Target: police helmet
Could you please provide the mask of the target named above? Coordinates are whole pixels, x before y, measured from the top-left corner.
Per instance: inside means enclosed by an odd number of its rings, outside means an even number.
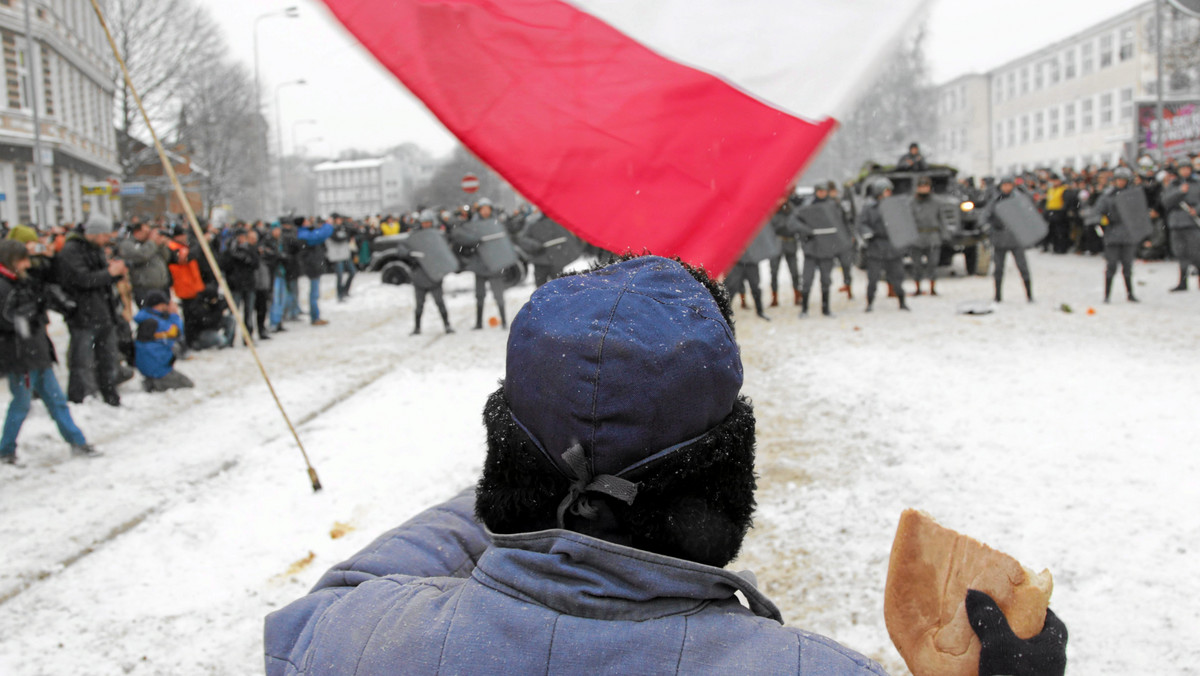
[[[493,205],[491,200],[485,197],[481,197],[475,204],[476,209],[480,209],[486,206],[491,208]]]
[[[1011,175],[1002,176],[998,183],[1000,185],[1007,183],[1011,184],[1015,184],[1015,178]]]
[[[1129,168],[1121,166],[1114,170],[1113,175],[1113,180],[1122,179],[1132,181],[1134,177],[1133,172]]]
[[[431,209],[426,209],[421,211],[418,218],[418,222],[423,223],[428,222],[433,223],[436,219],[435,212]]]
[[[894,189],[893,183],[885,177],[878,177],[870,183],[868,191],[872,197],[879,197],[886,191],[890,191]]]

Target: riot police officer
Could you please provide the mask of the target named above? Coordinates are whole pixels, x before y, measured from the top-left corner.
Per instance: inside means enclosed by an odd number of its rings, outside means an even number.
[[[790,200],[783,202],[771,220],[771,226],[778,237],[781,250],[779,254],[770,258],[770,284],[772,296],[771,307],[777,307],[779,303],[778,297],[780,268],[782,263],[786,263],[793,290],[795,304],[799,305],[801,300],[800,281],[799,283],[798,245],[795,234],[789,227],[789,219],[793,206]]]
[[[1133,184],[1133,172],[1126,167],[1118,167],[1113,173],[1113,185],[1102,194],[1096,204],[1096,208],[1101,217],[1101,224],[1104,234],[1103,240],[1106,263],[1104,302],[1110,302],[1111,288],[1118,266],[1121,268],[1129,302],[1139,302],[1133,292],[1132,269],[1136,248],[1138,244],[1129,226],[1122,217],[1117,206],[1117,200],[1121,192],[1128,190],[1142,190],[1142,188]]]
[[[474,330],[483,329],[483,307],[488,285],[490,286],[499,314],[502,327],[507,328],[504,294],[505,288],[502,272],[489,269],[478,252],[478,247],[485,242],[479,233],[485,230],[495,230],[503,234],[504,229],[494,217],[492,202],[487,198],[481,198],[476,202],[474,215],[468,222],[453,229],[450,234],[450,242],[472,253],[466,256],[466,269],[473,272],[475,277],[476,319]]]
[[[1175,292],[1187,290],[1187,280],[1191,268],[1200,269],[1200,183],[1190,164],[1180,163],[1178,170],[1179,183],[1166,189],[1162,198],[1162,202],[1167,211],[1166,221],[1170,231],[1172,252],[1178,260],[1180,269],[1180,282],[1171,291]]]
[[[880,212],[879,203],[891,195],[894,187],[890,180],[880,176],[870,183],[868,190],[868,199],[859,215],[857,223],[860,236],[867,244],[866,252],[868,268],[867,304],[866,311],[872,312],[878,282],[881,276],[886,276],[887,281],[895,290],[901,310],[909,310],[902,284],[904,276],[902,253],[891,242]]]
[[[421,255],[412,271],[412,283],[415,295],[414,314],[414,328],[411,335],[420,335],[423,311],[427,295],[431,295],[442,319],[446,334],[454,333],[445,303],[441,277],[434,279],[425,269],[422,264],[429,253],[420,251]],[[418,230],[432,232],[444,242],[446,237],[441,230],[435,227],[436,216],[433,210],[427,208],[418,215]],[[449,247],[446,243],[445,254],[450,255]],[[398,247],[407,247],[403,242]]]
[[[984,215],[984,221],[990,223],[995,265],[994,278],[995,302],[1002,302],[1002,288],[1007,254],[1011,253],[1025,287],[1028,301],[1033,301],[1030,273],[1024,248],[1019,243],[1016,237],[995,214],[996,206],[1013,195],[1015,188],[1015,182],[1012,176],[1006,176],[1001,179],[999,186],[990,199]]]
[[[919,296],[923,294],[921,286],[922,279],[929,279],[929,295],[936,295],[936,275],[943,242],[949,238],[949,230],[939,203],[932,193],[932,179],[928,176],[922,176],[917,179],[913,204],[913,216],[919,235],[919,241],[913,248],[911,253],[914,267],[913,275],[916,283],[915,295]]]

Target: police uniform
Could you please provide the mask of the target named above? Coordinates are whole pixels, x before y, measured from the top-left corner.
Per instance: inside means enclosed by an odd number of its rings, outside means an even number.
[[[1164,191],[1162,202],[1167,214],[1166,219],[1170,234],[1171,248],[1179,263],[1180,271],[1180,283],[1171,291],[1183,291],[1187,289],[1188,274],[1191,268],[1200,269],[1200,182],[1193,171],[1186,179],[1181,177],[1179,183],[1171,186]]]
[[[1133,292],[1132,269],[1137,243],[1132,232],[1121,216],[1117,204],[1118,195],[1125,190],[1142,190],[1141,186],[1133,185],[1132,174],[1128,169],[1121,168],[1114,172],[1114,180],[1121,178],[1124,172],[1128,172],[1127,183],[1124,188],[1118,189],[1115,184],[1107,189],[1097,201],[1096,208],[1101,218],[1101,224],[1104,234],[1104,253],[1106,262],[1105,281],[1105,303],[1110,300],[1112,283],[1118,267],[1121,268],[1128,300],[1132,302],[1138,302]]]
[[[994,285],[996,302],[1002,302],[1002,288],[1007,255],[1011,254],[1024,284],[1028,300],[1033,301],[1030,273],[1024,247],[1020,246],[1014,233],[1004,226],[1003,222],[995,216],[996,206],[1016,192],[1015,186],[1012,192],[1005,194],[998,187],[987,207],[986,219],[991,225],[991,239],[994,250]],[[1011,179],[1004,179],[1001,183],[1011,183]]]

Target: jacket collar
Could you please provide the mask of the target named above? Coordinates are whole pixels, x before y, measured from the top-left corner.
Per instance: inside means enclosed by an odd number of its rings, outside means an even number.
[[[492,534],[492,545],[481,557],[472,575],[480,583],[503,592],[566,614],[597,619],[639,621],[694,611],[704,604],[732,600],[736,592],[742,592],[756,615],[783,623],[778,609],[754,586],[752,573],[736,574],[726,570],[623,546],[570,531],[556,529],[521,534]]]
[[[11,281],[15,281],[18,279],[18,275],[14,272],[10,270],[4,265],[0,264],[0,277],[8,279]]]

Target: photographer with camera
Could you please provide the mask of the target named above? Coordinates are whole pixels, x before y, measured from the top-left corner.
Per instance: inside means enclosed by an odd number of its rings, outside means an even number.
[[[70,445],[74,456],[93,457],[100,454],[87,441],[71,417],[66,400],[52,367],[56,360],[55,350],[46,330],[48,301],[29,272],[34,265],[26,245],[17,237],[0,241],[0,369],[7,377],[12,398],[8,407],[0,443],[0,463],[17,465],[16,439],[31,406],[32,394],[37,394],[58,426],[60,434]]]
[[[71,337],[68,354],[68,400],[81,404],[85,397],[98,390],[106,403],[114,407],[121,405],[117,390],[118,362],[116,325],[117,305],[113,285],[128,274],[126,264],[118,259],[109,260],[104,249],[113,239],[113,223],[106,215],[91,213],[84,225],[82,234],[75,231],[68,236],[57,258],[56,272],[59,283],[77,307],[66,318]]]

